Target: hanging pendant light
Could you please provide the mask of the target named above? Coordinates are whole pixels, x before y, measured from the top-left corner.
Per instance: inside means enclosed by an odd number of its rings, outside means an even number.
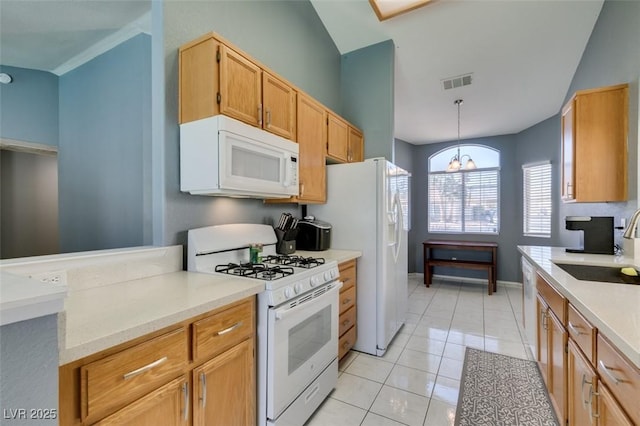
[[[458,171],[462,168],[468,170],[476,169],[476,164],[468,154],[460,156],[460,107],[463,103],[463,99],[458,99],[453,102],[457,106],[458,112],[457,135],[457,143],[458,141],[457,152],[455,156],[451,159],[447,167],[447,172],[453,172]],[[464,165],[462,165],[464,157],[468,158]]]

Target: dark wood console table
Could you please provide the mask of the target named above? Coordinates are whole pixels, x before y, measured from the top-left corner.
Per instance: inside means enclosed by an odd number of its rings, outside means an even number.
[[[431,284],[434,266],[441,266],[461,268],[481,270],[486,270],[488,275],[488,295],[492,295],[493,292],[497,290],[496,278],[497,274],[497,252],[498,244],[494,242],[451,241],[442,240],[425,240],[423,244],[424,274],[424,283],[427,287]],[[491,260],[465,260],[454,257],[445,258],[447,257],[434,258],[432,254],[433,249],[444,250],[483,251],[491,253]]]

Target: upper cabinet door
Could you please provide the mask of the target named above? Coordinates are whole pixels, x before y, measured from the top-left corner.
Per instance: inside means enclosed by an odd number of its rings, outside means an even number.
[[[333,159],[342,162],[348,162],[348,149],[349,127],[347,123],[339,117],[329,112],[328,117],[328,128],[327,151],[327,155]]]
[[[290,86],[283,81],[263,70],[262,80],[263,96],[263,128],[270,132],[291,140],[296,140],[296,91]]]
[[[299,149],[299,182],[300,188],[298,202],[303,203],[326,203],[326,178],[325,145],[327,139],[326,112],[325,108],[311,98],[301,93],[298,97],[297,110],[298,110],[297,129]]]
[[[574,188],[574,128],[574,113],[575,111],[573,98],[563,109],[561,121],[562,131],[562,179],[561,196],[563,201],[575,201]]]
[[[628,173],[627,158],[628,107],[628,84],[578,91],[562,110],[562,136],[563,166],[562,197],[564,201],[587,202],[614,202],[627,200]]]
[[[220,44],[216,39],[209,37],[199,39],[180,48],[179,53],[179,123],[184,123],[212,116],[220,113],[217,97],[220,91],[219,82],[219,65],[217,60]]]
[[[220,48],[220,112],[254,126],[262,127],[262,106],[261,102],[262,96],[261,90],[262,82],[261,75],[262,71],[259,67],[238,53],[221,43]]]
[[[349,130],[348,157],[348,162],[360,162],[364,160],[363,149],[364,151],[364,140],[363,135],[357,128],[350,127]]]

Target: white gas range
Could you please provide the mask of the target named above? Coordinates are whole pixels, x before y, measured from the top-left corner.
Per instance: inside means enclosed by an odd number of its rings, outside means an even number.
[[[337,262],[323,259],[276,254],[276,235],[272,226],[253,224],[230,224],[188,230],[188,271],[228,275],[264,281],[265,291],[258,295],[257,329],[258,339],[258,408],[257,419],[258,425],[301,426],[336,386],[338,370],[338,296],[341,285]],[[262,261],[253,264],[249,262],[251,244],[262,245]]]

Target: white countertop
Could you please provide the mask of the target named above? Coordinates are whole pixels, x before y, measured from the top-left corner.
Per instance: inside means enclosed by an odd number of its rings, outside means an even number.
[[[556,289],[561,292],[578,311],[587,319],[640,369],[640,285],[636,285],[577,280],[558,266],[553,262],[619,267],[634,265],[633,259],[622,256],[566,253],[564,248],[541,246],[518,246],[518,249],[526,259],[533,263],[545,278],[549,279]]]
[[[65,302],[65,311],[61,316],[61,325],[65,329],[60,337],[59,364],[63,365],[86,356],[155,331],[263,291],[265,283],[243,279],[222,277],[194,272],[179,271],[155,276],[70,292]]]
[[[57,313],[63,310],[64,298],[67,292],[67,286],[55,286],[38,281],[34,279],[0,270],[0,325],[5,325],[20,321],[27,320]]]
[[[351,260],[356,259],[362,256],[362,252],[357,250],[345,250],[331,249],[323,251],[303,251],[299,250],[293,254],[306,257],[321,257],[326,259],[324,260],[336,260],[339,264]]]

